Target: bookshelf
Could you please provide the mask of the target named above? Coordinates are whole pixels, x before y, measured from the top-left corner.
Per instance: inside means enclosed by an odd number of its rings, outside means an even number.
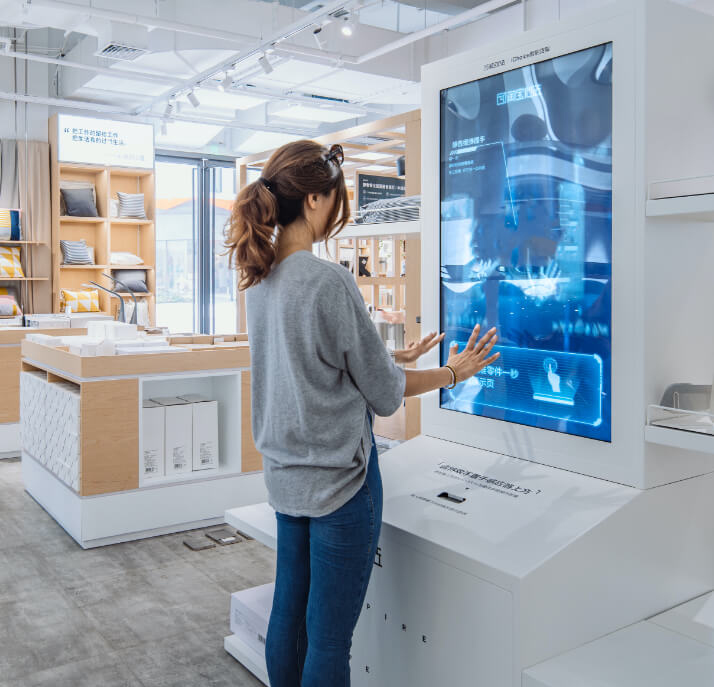
[[[156,286],[155,279],[155,177],[153,169],[63,163],[57,160],[57,116],[50,118],[49,132],[51,148],[53,277],[52,281],[53,311],[60,312],[60,293],[62,289],[80,290],[90,280],[112,289],[112,282],[101,273],[121,269],[141,270],[146,272],[148,293],[137,294],[148,306],[150,323],[155,323]],[[81,217],[60,215],[60,181],[87,181],[95,186],[98,217]],[[118,192],[144,194],[146,219],[121,218],[111,216],[112,201],[116,201]],[[82,239],[94,250],[95,265],[62,265],[61,240],[77,241]],[[138,255],[145,262],[141,265],[118,265],[110,263],[112,252],[127,252]],[[100,290],[99,295],[100,311],[116,316],[118,301]],[[128,304],[133,302],[129,294],[120,294]]]

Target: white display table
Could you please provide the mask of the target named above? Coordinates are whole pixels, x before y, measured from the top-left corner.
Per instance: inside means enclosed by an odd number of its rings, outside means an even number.
[[[246,342],[211,344],[181,344],[174,353],[97,357],[81,357],[64,350],[24,341],[22,369],[23,477],[27,491],[85,548],[223,523],[225,509],[237,503],[248,504],[264,501],[266,494],[262,473],[262,461],[253,444],[250,429],[249,351]],[[198,394],[217,401],[219,458],[218,468],[146,478],[140,469],[143,452],[143,400],[187,394]]]

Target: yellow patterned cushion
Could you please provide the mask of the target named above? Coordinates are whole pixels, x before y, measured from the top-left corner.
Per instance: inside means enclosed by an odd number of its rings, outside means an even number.
[[[21,261],[21,251],[19,247],[14,247],[0,246],[0,281],[3,278],[20,278],[24,277]]]
[[[62,289],[60,293],[60,301],[63,311],[70,311],[74,313],[81,312],[99,312],[99,294],[97,290],[84,290],[78,291]]]

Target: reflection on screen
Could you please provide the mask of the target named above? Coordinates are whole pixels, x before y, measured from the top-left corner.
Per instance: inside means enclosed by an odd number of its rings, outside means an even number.
[[[612,44],[605,44],[441,91],[441,247],[441,328],[447,333],[441,355],[445,363],[450,343],[457,341],[462,349],[474,325],[498,328],[500,359],[475,377],[440,395],[442,408],[608,441],[611,437],[611,348]]]

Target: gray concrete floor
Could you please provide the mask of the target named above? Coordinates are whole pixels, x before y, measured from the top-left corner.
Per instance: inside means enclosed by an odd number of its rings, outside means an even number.
[[[254,540],[194,553],[183,545],[183,533],[85,551],[81,549],[47,513],[23,491],[20,461],[0,461],[0,687],[256,687],[262,684],[223,650],[223,639],[229,632],[230,593],[274,580],[274,553]]]

